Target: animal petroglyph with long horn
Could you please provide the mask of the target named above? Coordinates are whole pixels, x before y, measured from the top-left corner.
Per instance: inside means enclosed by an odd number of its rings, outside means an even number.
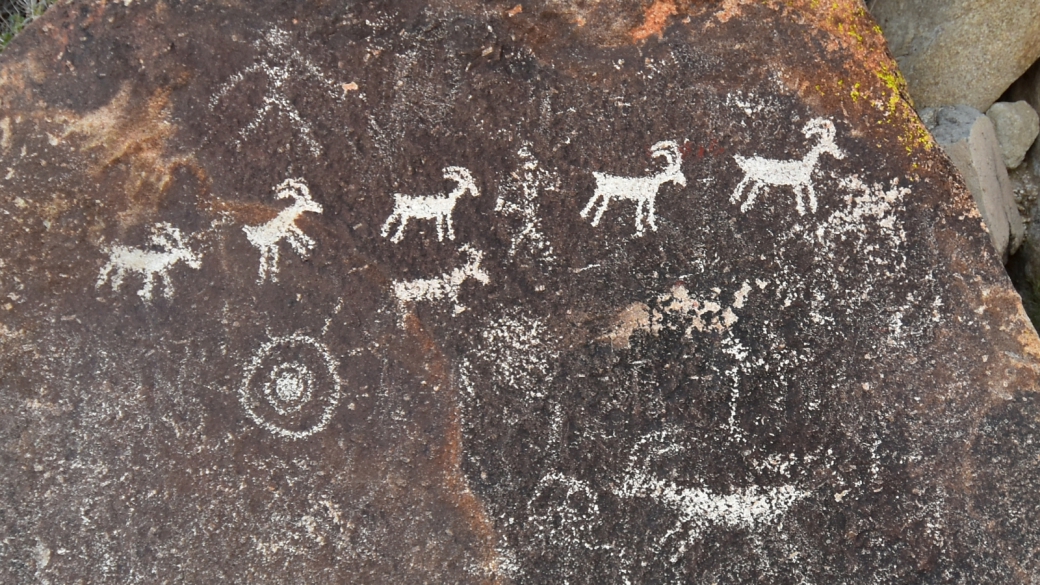
[[[810,210],[815,213],[817,206],[817,200],[813,186],[811,176],[818,164],[820,155],[826,153],[839,160],[845,158],[845,153],[834,142],[836,132],[834,124],[830,120],[819,118],[810,121],[805,125],[802,131],[806,138],[818,136],[818,143],[800,160],[776,160],[759,157],[746,158],[735,154],[734,158],[745,174],[731,196],[731,202],[738,203],[743,192],[750,185],[746,198],[741,206],[741,211],[745,212],[750,209],[759,190],[764,186],[793,186],[796,198],[796,209],[800,215],[806,214],[803,197],[808,199]]]

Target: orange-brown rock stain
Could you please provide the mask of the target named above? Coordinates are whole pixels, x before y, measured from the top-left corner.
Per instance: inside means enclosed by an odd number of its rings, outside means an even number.
[[[174,180],[175,173],[182,169],[187,170],[204,186],[208,184],[208,175],[191,154],[172,154],[168,142],[178,129],[170,120],[170,88],[160,89],[143,100],[134,100],[130,88],[126,84],[109,103],[81,117],[66,111],[63,115],[65,126],[64,139],[78,138],[80,150],[91,157],[90,171],[100,184],[110,187],[119,186],[123,194],[122,209],[117,215],[120,226],[124,228],[152,221],[157,217],[160,204]]]
[[[213,214],[227,216],[237,224],[248,225],[257,225],[265,223],[276,217],[280,210],[278,206],[261,203],[246,202],[213,197],[201,203],[200,207]]]
[[[661,36],[669,18],[678,14],[678,7],[675,0],[655,0],[644,12],[644,22],[630,33],[633,41],[638,42],[654,35]]]
[[[498,583],[496,546],[498,537],[482,503],[471,490],[462,470],[462,429],[455,386],[449,372],[448,359],[441,351],[437,343],[414,314],[405,315],[404,323],[409,338],[418,344],[417,350],[426,373],[425,379],[450,405],[444,441],[436,458],[436,463],[443,473],[444,488],[468,524],[484,545],[482,571],[490,583]]]

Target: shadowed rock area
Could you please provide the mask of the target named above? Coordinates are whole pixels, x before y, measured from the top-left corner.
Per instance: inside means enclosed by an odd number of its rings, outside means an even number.
[[[904,84],[860,2],[656,2],[102,3],[53,6],[0,56],[0,508],[0,582],[596,583],[1030,583],[1040,578],[1040,409],[1036,394],[1040,347],[966,189],[903,97]]]

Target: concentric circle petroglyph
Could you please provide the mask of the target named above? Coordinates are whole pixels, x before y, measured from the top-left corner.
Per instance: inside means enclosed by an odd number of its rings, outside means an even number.
[[[339,401],[341,381],[337,373],[338,365],[325,346],[310,337],[299,334],[272,339],[259,348],[245,369],[243,381],[239,391],[241,403],[250,417],[256,424],[273,433],[286,438],[295,439],[306,437],[322,430],[327,426]]]

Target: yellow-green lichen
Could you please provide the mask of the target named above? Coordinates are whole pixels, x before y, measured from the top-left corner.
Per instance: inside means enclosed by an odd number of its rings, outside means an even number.
[[[891,90],[888,108],[891,113],[895,112],[906,93],[907,84],[905,78],[897,71],[890,71],[887,66],[882,66],[881,70],[876,72],[877,77]],[[912,108],[912,102],[907,105]],[[904,98],[909,102],[909,97]]]
[[[890,92],[887,105],[887,111],[889,115],[888,122],[898,115],[906,130],[898,139],[903,143],[908,153],[912,153],[915,148],[922,147],[926,150],[930,150],[934,144],[930,134],[917,117],[907,91],[907,84],[905,78],[897,71],[890,71],[886,65],[874,73],[886,86]]]
[[[850,95],[852,98],[854,103],[863,97],[863,94],[859,91],[860,85],[859,83],[855,83],[852,90],[850,91]]]

